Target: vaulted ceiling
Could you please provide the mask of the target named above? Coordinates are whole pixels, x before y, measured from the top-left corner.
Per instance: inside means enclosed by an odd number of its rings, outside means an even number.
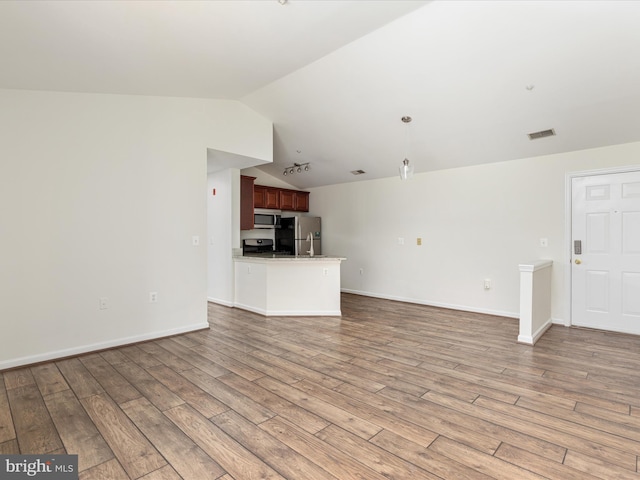
[[[299,188],[394,176],[405,155],[419,172],[515,159],[640,140],[640,1],[507,1],[292,0],[170,1],[5,1],[0,2],[0,88],[228,99],[241,101],[274,123],[274,163],[258,167],[278,177],[287,165],[310,162],[311,172],[286,177],[286,181]],[[528,133],[554,128],[555,136],[530,141]],[[414,118],[410,125],[400,122],[404,114]],[[360,169],[367,172],[356,177],[349,172]]]

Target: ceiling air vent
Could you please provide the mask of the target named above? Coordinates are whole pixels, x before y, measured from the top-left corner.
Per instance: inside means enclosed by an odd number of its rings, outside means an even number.
[[[528,135],[530,140],[533,140],[556,135],[554,129],[550,129],[546,130],[530,133]]]
[[[350,173],[354,175],[359,175],[367,173],[363,170],[359,169],[357,170],[351,171]]]

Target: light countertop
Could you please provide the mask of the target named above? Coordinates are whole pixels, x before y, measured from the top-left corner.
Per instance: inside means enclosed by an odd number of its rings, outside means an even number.
[[[293,255],[271,254],[273,255],[265,254],[255,256],[248,255],[246,256],[240,255],[232,257],[235,261],[252,262],[257,263],[286,262],[318,262],[322,261],[337,262],[346,260],[346,257],[326,255],[314,255],[313,257],[306,255],[301,255],[297,256]]]

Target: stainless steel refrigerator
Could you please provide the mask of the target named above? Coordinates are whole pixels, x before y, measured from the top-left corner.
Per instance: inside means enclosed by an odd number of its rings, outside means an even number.
[[[296,217],[281,218],[281,227],[275,231],[276,251],[285,252],[295,255],[308,255],[311,248],[310,238],[313,242],[313,249],[314,255],[322,254],[321,235],[321,217],[310,217],[294,216]]]

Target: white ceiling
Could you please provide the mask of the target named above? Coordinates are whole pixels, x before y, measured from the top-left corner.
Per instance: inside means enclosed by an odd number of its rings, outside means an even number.
[[[300,188],[392,176],[407,155],[418,172],[535,156],[640,140],[640,1],[474,1],[290,0],[282,6],[277,0],[229,1],[0,1],[0,88],[237,99],[274,122],[274,164],[258,167],[278,177],[292,162],[311,163],[311,172],[287,177],[286,181]],[[530,142],[527,133],[554,127],[557,136]],[[407,126],[399,119],[405,114],[415,119]],[[368,173],[354,177],[349,171],[362,169]]]

